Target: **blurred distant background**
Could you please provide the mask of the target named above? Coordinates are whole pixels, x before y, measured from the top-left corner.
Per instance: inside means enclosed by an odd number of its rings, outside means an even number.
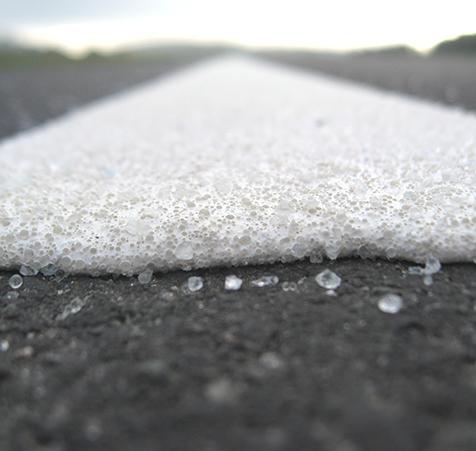
[[[476,6],[475,0],[431,1],[427,0],[415,1],[407,0],[384,2],[373,0],[349,1],[273,0],[204,0],[197,2],[190,0],[84,0],[77,2],[62,0],[0,0],[0,139],[71,110],[84,103],[207,58],[226,53],[244,53],[311,71],[316,71],[473,110],[476,106]]]

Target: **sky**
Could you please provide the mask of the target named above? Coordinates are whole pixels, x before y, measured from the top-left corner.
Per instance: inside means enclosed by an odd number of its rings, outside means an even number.
[[[123,46],[187,41],[225,43],[262,47],[298,47],[325,50],[344,50],[404,44],[426,51],[442,40],[465,34],[476,33],[476,0],[386,0],[234,0],[46,0],[0,0],[0,35],[6,35],[37,45],[51,45],[73,53],[80,53],[91,49],[114,50]]]

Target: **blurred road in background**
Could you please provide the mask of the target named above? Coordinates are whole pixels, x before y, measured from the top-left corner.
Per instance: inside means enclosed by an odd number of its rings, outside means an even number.
[[[260,55],[278,62],[295,66],[312,72],[317,71],[337,77],[369,85],[380,89],[393,91],[427,99],[446,104],[458,106],[470,110],[476,110],[476,58],[472,57],[450,56],[439,56],[403,55],[397,56],[380,54],[329,55],[301,52],[265,52]]]
[[[214,49],[194,52],[178,52],[178,55],[170,54],[148,58],[139,58],[130,60],[59,62],[55,64],[21,67],[0,67],[0,138],[25,130],[78,108],[84,104],[121,91],[151,79],[169,74],[214,54]]]
[[[84,104],[115,93],[148,80],[171,72],[207,58],[226,53],[211,49],[198,52],[183,52],[179,55],[132,61],[114,61],[66,63],[43,67],[23,68],[0,68],[0,139],[40,124],[45,121],[75,109]],[[437,57],[374,55],[323,55],[312,52],[258,52],[256,56],[309,71],[314,71],[365,84],[381,89],[394,91],[476,111],[476,59],[441,56]]]

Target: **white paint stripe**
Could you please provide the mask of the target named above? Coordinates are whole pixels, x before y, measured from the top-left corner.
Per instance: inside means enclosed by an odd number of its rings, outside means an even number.
[[[421,261],[430,253],[445,261],[466,261],[476,258],[476,116],[460,111],[294,71],[251,60],[230,58],[207,63],[163,81],[158,81],[101,102],[2,143],[0,147],[0,267],[15,267],[23,263],[39,267],[51,262],[71,272],[137,272],[149,264],[160,270],[227,264],[240,264],[285,261],[323,253],[333,258],[344,255],[389,256]]]

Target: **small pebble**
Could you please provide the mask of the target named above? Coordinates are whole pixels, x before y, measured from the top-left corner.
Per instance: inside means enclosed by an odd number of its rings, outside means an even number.
[[[379,310],[385,313],[392,314],[396,314],[402,309],[403,305],[403,301],[401,297],[395,294],[389,294],[385,295],[378,300],[378,306]]]
[[[2,339],[4,340],[0,340],[0,352],[5,352],[9,350],[10,344],[8,340]]]
[[[329,290],[333,290],[339,287],[341,283],[341,278],[335,273],[329,269],[325,269],[325,270],[318,274],[315,278],[318,285]]]
[[[419,266],[410,266],[408,269],[408,273],[411,275],[422,275],[423,273],[423,268]]]
[[[408,268],[408,273],[412,275],[419,275],[423,276],[423,283],[426,285],[431,285],[433,281],[431,276],[436,273],[440,271],[441,267],[440,261],[436,258],[430,255],[426,260],[425,267],[417,266],[412,266]]]
[[[317,264],[322,263],[323,259],[323,255],[321,254],[312,254],[309,259],[311,264]]]
[[[160,290],[159,295],[161,298],[167,301],[171,301],[175,299],[175,295],[173,291],[165,289],[161,289],[163,290]]]
[[[225,279],[225,290],[230,290],[235,291],[240,289],[243,283],[242,279],[234,275],[228,275]]]
[[[140,284],[146,285],[150,283],[152,279],[153,275],[153,271],[149,269],[146,269],[138,275],[138,280]]]
[[[198,276],[192,276],[188,278],[187,282],[187,286],[189,291],[194,292],[201,290],[203,287],[203,278]]]
[[[25,346],[25,347],[17,349],[15,352],[15,357],[22,358],[29,358],[33,356],[34,352],[34,350],[32,346]]]
[[[440,271],[441,267],[441,265],[440,261],[436,258],[432,256],[429,256],[426,260],[424,271],[425,275],[431,275],[436,273]]]
[[[50,263],[50,264],[47,265],[40,269],[41,274],[42,274],[47,277],[49,277],[55,275],[58,270],[58,269],[55,265]]]
[[[38,274],[38,270],[35,269],[25,265],[21,265],[20,269],[19,271],[21,275],[26,277],[35,276]]]
[[[297,284],[294,282],[284,282],[283,281],[282,286],[283,291],[297,291]]]
[[[64,320],[70,316],[79,313],[83,308],[86,304],[85,300],[79,297],[76,297],[65,306],[62,312],[58,315],[57,315],[56,319],[61,321]]]
[[[58,270],[55,274],[53,280],[58,283],[65,279],[68,275],[66,272],[60,269],[58,269]]]
[[[271,276],[263,276],[257,279],[252,281],[251,284],[253,286],[262,288],[263,287],[275,286],[279,283],[279,279],[277,276],[273,275]]]
[[[13,289],[18,289],[22,286],[23,282],[23,280],[22,276],[18,274],[13,274],[9,279],[9,286]]]

